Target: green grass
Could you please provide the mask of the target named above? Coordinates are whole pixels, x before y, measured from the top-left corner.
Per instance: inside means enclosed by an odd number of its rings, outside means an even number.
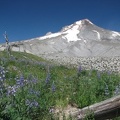
[[[19,120],[54,120],[55,118],[51,112],[50,113],[51,108],[58,109],[63,109],[69,105],[79,107],[77,108],[82,108],[95,103],[99,102],[116,95],[120,93],[120,78],[119,74],[112,73],[108,75],[108,72],[101,72],[93,70],[87,71],[89,70],[79,70],[76,68],[59,65],[55,65],[39,57],[29,54],[25,53],[13,52],[11,57],[8,56],[5,51],[0,53],[0,61],[1,71],[3,67],[8,72],[5,72],[5,80],[1,79],[1,83],[0,88],[1,86],[2,91],[0,91],[1,96],[0,99],[0,119]],[[23,79],[22,86],[18,85],[17,81],[21,82],[19,81]],[[15,93],[10,86],[14,88],[17,86]],[[12,91],[11,92],[8,97],[8,91]],[[118,89],[117,93],[115,93],[117,87]],[[3,74],[1,72],[0,78]]]

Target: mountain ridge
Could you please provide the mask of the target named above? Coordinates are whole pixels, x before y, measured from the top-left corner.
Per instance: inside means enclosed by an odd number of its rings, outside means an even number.
[[[27,40],[15,42],[10,43],[11,49],[14,51],[26,52],[34,54],[38,56],[41,56],[49,58],[49,57],[54,59],[54,57],[58,56],[62,57],[61,58],[65,56],[72,57],[81,57],[100,56],[120,56],[120,51],[119,53],[120,45],[120,34],[119,32],[107,30],[97,26],[87,19],[82,19],[84,20],[77,21],[70,25],[64,27],[59,31],[55,33],[51,33],[51,32],[48,33],[44,36],[34,38]],[[3,48],[1,45],[0,50],[4,50],[5,48],[5,44]]]
[[[64,32],[64,29],[69,28],[67,29],[72,29],[70,28],[76,24],[77,25],[87,25],[85,26],[89,25],[93,25],[99,27],[93,23],[88,19],[85,19],[77,21],[72,24],[66,26],[61,29],[60,32]],[[113,30],[109,30],[104,28],[98,27],[104,30],[111,31]],[[120,34],[120,32],[114,31],[112,32],[116,32]],[[59,32],[54,32],[57,33]],[[53,34],[54,34],[54,33],[53,32]],[[45,36],[45,35],[44,34],[44,36]]]

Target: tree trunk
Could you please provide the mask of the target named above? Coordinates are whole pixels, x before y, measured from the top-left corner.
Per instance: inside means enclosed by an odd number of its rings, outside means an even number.
[[[84,116],[91,114],[89,113],[93,113],[95,120],[103,120],[113,118],[120,116],[120,95],[118,96],[116,96],[106,100],[99,103],[94,104],[86,107],[82,109],[80,109],[77,111],[71,114],[74,116],[78,118],[78,120],[82,120],[82,119],[86,117]]]

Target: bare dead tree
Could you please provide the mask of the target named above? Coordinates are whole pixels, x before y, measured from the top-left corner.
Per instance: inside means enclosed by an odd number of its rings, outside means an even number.
[[[81,109],[76,110],[75,112],[71,113],[71,115],[78,118],[77,120],[82,120],[87,116],[85,115],[93,114],[93,115],[95,119],[96,120],[106,120],[110,119],[110,120],[116,117],[120,116],[120,95],[116,96],[113,97],[98,103],[96,103],[92,105],[85,107]]]
[[[6,43],[6,50],[9,56],[10,56],[10,48],[9,41],[6,31],[5,32],[3,35],[5,39]]]

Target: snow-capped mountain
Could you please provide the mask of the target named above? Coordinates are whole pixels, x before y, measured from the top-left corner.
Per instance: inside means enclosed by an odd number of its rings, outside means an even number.
[[[11,48],[13,49],[11,50],[24,52],[24,51],[40,56],[51,57],[62,56],[60,57],[67,56],[71,57],[78,56],[76,57],[100,56],[120,56],[120,33],[118,32],[108,30],[101,28],[97,26],[87,19],[85,19],[76,22],[68,26],[63,27],[60,32],[54,33],[49,32],[44,36],[22,41],[16,42],[11,43]],[[5,48],[3,44],[0,48],[2,50]]]

